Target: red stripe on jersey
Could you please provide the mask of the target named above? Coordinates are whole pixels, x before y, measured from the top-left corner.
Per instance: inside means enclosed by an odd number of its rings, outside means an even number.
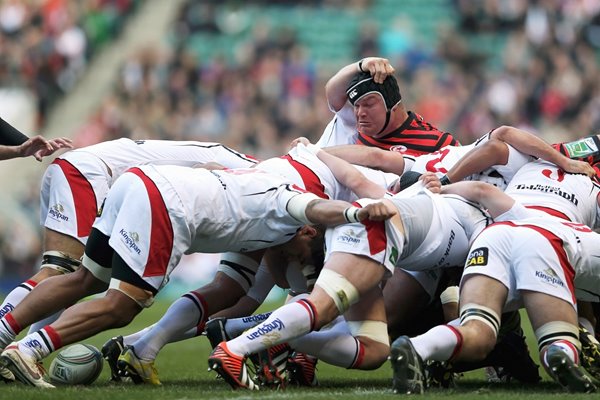
[[[150,249],[146,266],[144,270],[143,276],[147,277],[154,276],[161,276],[166,274],[169,260],[172,252],[174,236],[172,225],[162,196],[156,185],[143,171],[138,168],[131,168],[127,172],[132,173],[139,177],[145,185],[150,203],[152,220],[151,224]]]
[[[305,165],[295,160],[288,155],[285,155],[280,158],[287,160],[293,168],[297,170],[300,175],[303,182],[306,190],[324,199],[329,199],[329,196],[325,192],[325,187],[321,182],[319,177],[315,173],[315,172]]]
[[[424,121],[420,115],[409,111],[407,120],[397,129],[383,137],[375,138],[365,135],[359,132],[357,143],[373,147],[378,147],[383,149],[399,151],[405,154],[415,156],[432,153],[443,147],[450,145],[456,146],[461,144],[449,133],[441,131],[432,125]]]
[[[374,221],[366,220],[361,222],[366,226],[367,238],[369,245],[370,254],[373,255],[385,250],[387,243],[387,238],[385,228],[385,221]]]
[[[548,207],[538,206],[525,206],[526,208],[531,209],[542,211],[552,216],[567,220],[567,221],[571,221],[571,220],[568,216],[561,212],[554,209]]]
[[[563,245],[563,240],[551,232],[543,228],[533,225],[519,225],[509,221],[505,221],[501,222],[496,222],[490,226],[499,225],[506,225],[516,227],[522,227],[531,229],[539,233],[549,241],[557,256],[564,274],[567,281],[566,283],[568,288],[571,293],[573,303],[576,304],[574,285],[575,272],[569,261]]]
[[[78,237],[85,237],[89,236],[93,224],[98,212],[96,197],[90,182],[83,176],[79,170],[69,162],[63,159],[54,159],[53,164],[58,165],[61,169],[66,178],[70,188],[73,199],[77,224],[77,233]]]

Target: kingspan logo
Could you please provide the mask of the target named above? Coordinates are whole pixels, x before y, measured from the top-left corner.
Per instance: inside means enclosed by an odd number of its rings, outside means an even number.
[[[139,234],[136,232],[127,232],[123,229],[121,229],[119,233],[120,233],[125,242],[125,243],[131,250],[135,251],[138,255],[141,254],[141,251],[137,244],[138,241],[139,243]]]
[[[535,276],[543,280],[547,283],[564,287],[564,284],[557,274],[550,268],[545,269],[547,270],[541,271],[537,271],[535,272]]]
[[[69,220],[69,217],[63,214],[64,212],[64,207],[62,204],[58,203],[54,205],[49,209],[49,213],[51,217],[57,220],[61,220],[65,221],[65,222]]]
[[[286,327],[281,320],[278,318],[270,323],[265,323],[260,326],[256,331],[246,336],[248,340],[254,340],[260,337],[268,334],[274,331],[280,331]]]
[[[353,244],[357,244],[361,242],[360,238],[355,237],[357,236],[353,229],[350,229],[345,231],[340,235],[338,236],[336,240],[337,242]]]

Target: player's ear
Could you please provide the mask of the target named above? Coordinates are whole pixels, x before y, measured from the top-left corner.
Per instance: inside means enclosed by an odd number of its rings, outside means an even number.
[[[310,238],[314,238],[318,235],[318,231],[317,230],[314,226],[308,225],[303,225],[305,226],[301,227],[298,233],[301,235],[305,235],[309,237]]]

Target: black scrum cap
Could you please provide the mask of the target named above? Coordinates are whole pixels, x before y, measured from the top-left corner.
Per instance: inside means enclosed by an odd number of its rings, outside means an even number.
[[[382,96],[388,110],[391,110],[397,103],[401,101],[401,96],[396,79],[391,75],[387,76],[383,83],[379,84],[375,82],[369,72],[358,72],[350,82],[346,93],[351,104],[354,105],[356,101],[368,94],[376,93]]]

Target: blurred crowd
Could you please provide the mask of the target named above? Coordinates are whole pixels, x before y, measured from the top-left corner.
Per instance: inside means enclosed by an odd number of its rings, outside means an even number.
[[[299,31],[262,22],[243,35],[232,60],[224,56],[202,59],[189,46],[189,37],[195,33],[228,34],[218,19],[220,1],[190,1],[185,4],[171,32],[171,45],[167,50],[156,45],[131,54],[120,70],[115,89],[73,139],[77,147],[122,137],[185,140],[218,141],[250,154],[263,158],[283,153],[291,138],[304,135],[316,141],[332,115],[326,103],[324,86],[328,78],[347,62],[371,55],[383,55],[392,60],[407,109],[415,111],[443,130],[452,132],[462,143],[469,143],[494,127],[504,124],[519,126],[538,134],[550,142],[568,140],[594,133],[600,126],[600,89],[598,53],[600,49],[600,2],[596,0],[448,0],[448,15],[458,16],[437,22],[437,45],[425,47],[419,39],[418,21],[401,19],[400,28],[381,25],[366,17],[356,35],[354,52],[346,60],[320,64],[311,59],[310,48],[299,39]],[[47,1],[42,3],[61,4],[64,16],[57,22],[45,15],[46,8],[34,7],[30,1],[4,0],[0,8],[0,26],[4,33],[0,42],[0,84],[17,76],[43,97],[52,86],[62,93],[73,83],[63,75],[86,59],[91,50],[90,15],[111,9],[119,15],[127,13],[134,1]],[[47,41],[56,41],[68,29],[85,29],[84,48],[79,50],[80,61],[72,61],[66,53],[57,55],[58,48],[48,52]],[[378,0],[359,0],[348,2],[317,0],[303,2],[292,7],[350,7],[366,14]],[[474,38],[503,45],[492,49],[471,46]],[[269,7],[271,2],[253,1]],[[401,13],[395,6],[391,12]]]
[[[49,109],[55,100],[71,89],[83,72],[89,59],[99,48],[117,35],[121,29],[126,18],[135,7],[137,0],[1,0],[0,5],[0,87],[24,86],[30,89],[36,97],[38,113],[38,127],[42,127]]]

